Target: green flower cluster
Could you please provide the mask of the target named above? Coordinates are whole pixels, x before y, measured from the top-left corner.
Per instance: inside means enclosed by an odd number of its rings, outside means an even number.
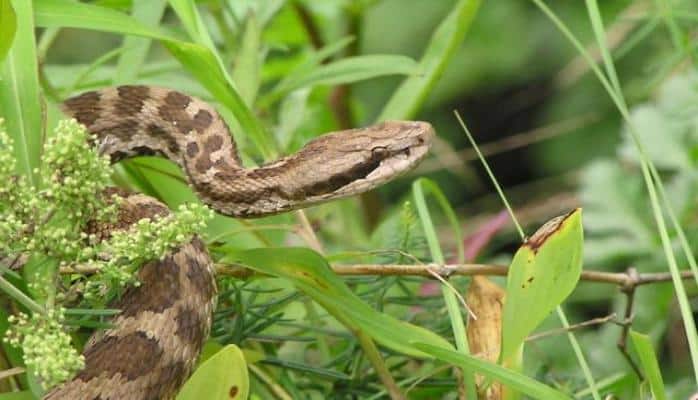
[[[84,249],[85,254],[99,254],[104,261],[91,258],[91,265],[99,270],[100,274],[95,275],[88,283],[85,296],[93,299],[104,295],[109,288],[119,287],[129,284],[138,285],[133,273],[136,268],[149,260],[160,259],[166,255],[168,251],[189,240],[195,234],[204,229],[209,219],[213,217],[213,212],[208,208],[199,204],[185,204],[179,206],[178,210],[174,213],[154,221],[147,218],[138,221],[128,230],[114,232],[109,240],[99,243],[96,247]]]
[[[198,231],[202,230],[213,213],[206,207],[196,204],[182,206],[172,215],[153,221],[145,219],[134,224],[130,230],[115,233],[110,239],[98,242],[82,232],[88,221],[109,221],[116,216],[120,203],[119,198],[105,199],[102,194],[112,172],[108,158],[99,155],[89,143],[89,135],[83,126],[72,120],[60,121],[52,138],[45,144],[41,168],[34,173],[40,178],[35,186],[17,174],[12,139],[6,134],[0,119],[0,181],[10,183],[0,185],[0,257],[24,255],[31,260],[45,260],[50,267],[25,275],[30,290],[43,306],[21,293],[15,288],[5,289],[6,294],[37,312],[28,317],[22,314],[11,319],[12,327],[5,339],[11,344],[23,347],[25,364],[35,370],[45,386],[49,387],[70,377],[84,362],[70,345],[70,337],[62,326],[63,318],[61,304],[78,293],[83,293],[90,306],[94,307],[106,303],[99,295],[107,295],[129,283],[136,284],[135,272],[140,265],[150,260],[162,258],[169,250],[187,241]],[[97,273],[85,279],[78,275],[59,279],[57,266],[88,266]],[[56,286],[51,283],[60,281],[64,284]]]
[[[78,353],[70,344],[70,336],[63,330],[62,323],[64,319],[64,312],[62,308],[50,309],[45,315],[36,313],[29,317],[25,314],[21,313],[16,316],[10,316],[9,321],[13,326],[7,331],[4,341],[9,344],[23,348],[25,364],[39,377],[44,388],[51,387],[70,378],[73,374],[84,367],[84,357]]]
[[[39,187],[31,187],[22,176],[15,176],[15,164],[12,141],[0,126],[0,179],[11,184],[0,190],[0,254],[40,253],[63,260],[73,260],[80,251],[82,227],[88,219],[113,211],[113,207],[106,207],[98,194],[106,186],[111,172],[108,158],[98,155],[88,143],[88,134],[83,126],[72,120],[59,121],[53,137],[46,143],[42,167],[37,173],[41,178]]]

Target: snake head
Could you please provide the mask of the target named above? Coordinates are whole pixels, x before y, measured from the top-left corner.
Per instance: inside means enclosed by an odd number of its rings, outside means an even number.
[[[313,168],[303,169],[303,173],[294,176],[296,192],[304,197],[301,201],[303,207],[337,198],[358,194],[372,189],[415,167],[426,156],[435,135],[433,128],[429,123],[416,121],[388,121],[363,128],[342,131],[320,136],[306,145],[294,158],[312,161]]]

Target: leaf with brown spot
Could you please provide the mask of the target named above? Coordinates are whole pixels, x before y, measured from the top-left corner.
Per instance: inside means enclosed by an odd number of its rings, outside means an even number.
[[[191,378],[187,381],[175,400],[197,400],[201,399],[214,400],[247,400],[249,392],[249,379],[246,361],[242,352],[237,346],[231,344],[224,347],[199,365]]]
[[[516,367],[520,362],[524,340],[574,289],[580,277],[582,266],[583,234],[581,216],[581,209],[577,209],[566,215],[554,218],[544,225],[521,246],[515,255],[510,266],[507,279],[507,301],[503,311],[502,346],[501,357],[505,365]]]

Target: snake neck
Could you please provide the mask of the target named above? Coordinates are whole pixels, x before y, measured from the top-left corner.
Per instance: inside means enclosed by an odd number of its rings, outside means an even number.
[[[68,100],[63,105],[64,111],[87,127],[100,151],[109,156],[114,162],[126,158],[145,155],[161,155],[177,163],[183,170],[187,180],[200,199],[219,213],[236,217],[259,217],[305,207],[331,200],[363,192],[379,185],[414,166],[426,154],[433,134],[431,126],[425,123],[393,121],[365,128],[337,132],[318,137],[293,155],[257,168],[245,169],[240,160],[236,146],[224,121],[212,106],[201,100],[170,89],[146,86],[120,86],[86,93]]]

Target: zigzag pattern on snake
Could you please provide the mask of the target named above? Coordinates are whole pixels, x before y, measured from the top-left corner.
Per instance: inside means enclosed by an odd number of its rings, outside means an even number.
[[[424,157],[435,133],[427,122],[391,121],[363,128],[329,133],[314,139],[296,153],[257,168],[244,168],[226,124],[212,106],[201,100],[170,89],[147,86],[122,86],[85,93],[63,103],[64,112],[86,126],[95,145],[114,162],[125,158],[144,155],[161,155],[178,164],[182,169],[189,184],[198,197],[217,212],[234,217],[258,217],[305,207],[369,190],[412,168]],[[211,326],[216,290],[212,262],[202,241],[196,238],[172,251],[162,260],[150,262],[141,267],[137,275],[142,285],[128,289],[112,307],[122,310],[113,320],[113,328],[95,334],[84,348],[86,366],[75,378],[49,392],[45,398],[53,400],[64,399],[112,400],[119,399],[172,399],[191,373]],[[106,239],[113,231],[127,229],[141,218],[160,218],[169,212],[163,204],[152,198],[111,188],[107,194],[115,193],[124,197],[117,222],[109,226],[92,224],[88,229]]]

